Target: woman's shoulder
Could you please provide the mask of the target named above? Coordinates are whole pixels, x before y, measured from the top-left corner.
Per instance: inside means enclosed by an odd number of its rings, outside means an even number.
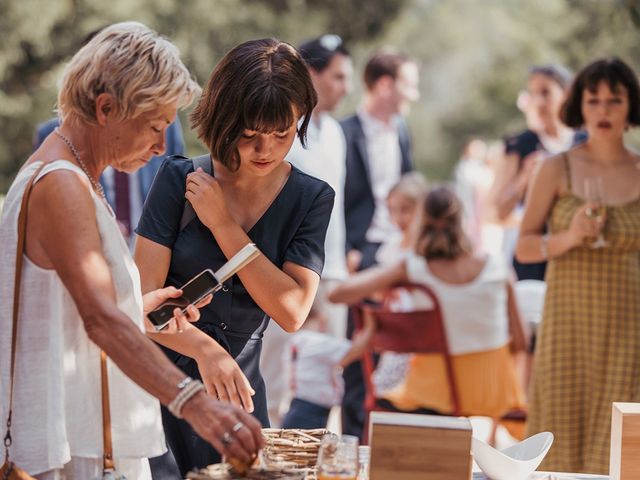
[[[292,170],[291,173],[291,177],[292,183],[296,186],[298,190],[310,194],[314,197],[334,196],[335,192],[331,186],[326,182],[304,172],[293,165],[291,165]]]
[[[179,155],[172,155],[166,157],[163,161],[158,172],[160,175],[160,171],[164,175],[184,177],[188,172],[193,171],[193,163],[192,159]]]
[[[571,149],[551,156],[546,158],[542,159],[537,167],[534,182],[541,183],[541,182],[549,188],[556,190],[561,190],[566,186],[567,180],[567,174],[570,170],[570,157],[576,150],[582,147],[577,146]]]

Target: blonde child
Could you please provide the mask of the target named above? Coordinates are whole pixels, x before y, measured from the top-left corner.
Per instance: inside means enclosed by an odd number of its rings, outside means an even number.
[[[379,264],[391,264],[402,258],[408,252],[413,250],[416,238],[416,228],[422,202],[427,192],[427,183],[423,175],[417,172],[411,172],[402,176],[400,180],[390,190],[387,197],[387,205],[392,223],[397,227],[396,234],[389,237],[387,241],[383,243],[376,253],[376,259]]]

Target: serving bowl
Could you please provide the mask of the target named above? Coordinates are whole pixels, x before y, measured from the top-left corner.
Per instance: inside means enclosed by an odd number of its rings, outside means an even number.
[[[536,470],[552,445],[555,436],[550,432],[541,432],[503,450],[499,450],[476,438],[472,437],[472,450],[474,459],[481,470],[492,480],[526,480],[532,472]]]

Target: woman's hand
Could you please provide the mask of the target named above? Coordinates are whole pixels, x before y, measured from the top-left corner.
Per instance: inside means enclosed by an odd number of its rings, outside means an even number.
[[[246,377],[234,359],[224,350],[221,348],[212,352],[208,352],[201,357],[196,359],[201,376],[208,393],[222,401],[242,408],[248,412],[253,412],[254,406],[251,398],[255,393]]]
[[[590,216],[590,213],[595,212],[598,207],[597,205],[590,203],[586,203],[575,212],[570,225],[569,230],[574,246],[581,245],[585,238],[596,238],[603,228],[604,227],[606,212],[598,216]]]
[[[357,272],[359,268],[362,261],[362,254],[359,250],[353,249],[348,252],[347,251],[346,262],[349,275]]]
[[[143,308],[145,328],[148,333],[180,333],[189,322],[195,322],[199,320],[200,314],[198,309],[203,307],[210,303],[212,295],[206,297],[196,305],[189,305],[185,315],[179,307],[174,309],[174,316],[166,327],[160,331],[157,330],[147,317],[147,314],[159,307],[162,303],[171,298],[177,298],[182,295],[183,291],[171,286],[164,288],[155,290],[143,295]]]
[[[224,456],[237,458],[246,463],[250,463],[264,443],[259,422],[249,414],[236,407],[216,401],[208,395],[200,393],[187,402],[182,410],[182,415],[200,436],[207,441]]]
[[[213,177],[204,172],[200,167],[196,171],[187,175],[185,197],[192,205],[200,221],[212,231],[217,228],[233,221],[227,208],[225,199],[221,188],[217,180]]]

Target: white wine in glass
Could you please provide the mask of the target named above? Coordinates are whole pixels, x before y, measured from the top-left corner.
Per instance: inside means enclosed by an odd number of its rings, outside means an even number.
[[[604,217],[606,210],[602,180],[600,177],[587,177],[584,182],[584,186],[585,200],[594,206],[591,208],[587,209],[586,213],[588,217],[596,219],[600,223],[604,221]],[[602,230],[601,229],[598,235],[594,242],[590,244],[591,248],[602,248],[608,246],[608,242],[606,241]]]

